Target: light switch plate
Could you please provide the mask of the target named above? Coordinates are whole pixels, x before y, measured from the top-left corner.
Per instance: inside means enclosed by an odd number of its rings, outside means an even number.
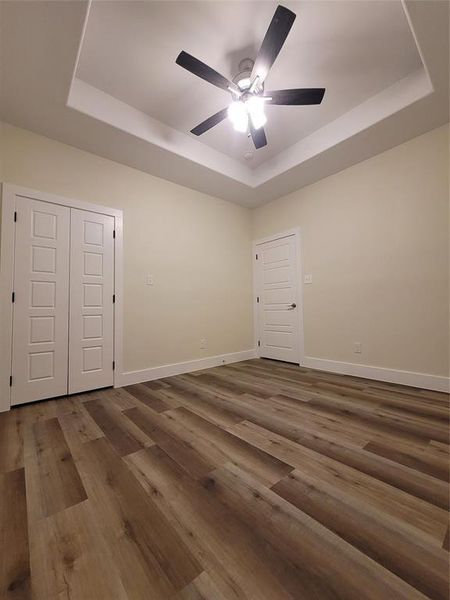
[[[152,286],[154,284],[154,280],[153,275],[147,275],[146,280],[146,285]]]
[[[305,274],[304,277],[304,283],[307,284],[311,284],[312,282],[312,274]]]

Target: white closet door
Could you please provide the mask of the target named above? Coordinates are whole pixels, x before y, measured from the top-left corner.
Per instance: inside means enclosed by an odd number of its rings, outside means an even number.
[[[114,273],[114,217],[71,208],[71,251],[69,352],[69,393],[75,393],[92,389],[113,385],[113,309]]]
[[[13,383],[11,400],[13,405],[67,394],[68,342],[69,249],[70,208],[22,197],[17,197],[17,216],[15,246],[13,340],[12,369]]]

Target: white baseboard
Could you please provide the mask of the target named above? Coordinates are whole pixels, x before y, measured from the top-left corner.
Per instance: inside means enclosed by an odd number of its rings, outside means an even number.
[[[450,389],[450,378],[421,373],[384,368],[311,357],[303,357],[302,366],[309,368],[340,374],[348,375],[425,389],[449,393]],[[124,386],[187,373],[223,365],[257,358],[256,349],[237,352],[155,367],[141,370],[124,372],[118,378],[117,387]]]
[[[347,363],[336,361],[311,357],[304,357],[302,364],[304,367],[337,373],[393,383],[420,388],[448,393],[450,389],[450,378],[446,377],[414,372],[384,368],[352,363]]]
[[[135,371],[130,371],[122,373],[119,377],[116,387],[121,387],[134,384],[196,371],[223,365],[247,360],[256,358],[256,350],[247,350],[238,352],[209,357],[183,362],[166,365]]]

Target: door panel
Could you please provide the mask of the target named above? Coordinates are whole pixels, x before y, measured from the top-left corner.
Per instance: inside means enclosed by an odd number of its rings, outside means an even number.
[[[13,338],[12,373],[14,381],[11,393],[11,405],[67,394],[68,334],[69,257],[70,208],[18,196],[16,207],[18,216],[16,225],[14,281],[15,299],[13,315]]]
[[[299,271],[297,261],[295,235],[257,245],[258,260],[256,264],[257,272],[257,283],[259,300],[258,309],[258,320],[260,347],[260,356],[299,364],[299,330],[298,299],[297,295]]]
[[[113,238],[114,218],[107,216],[71,208],[71,258],[70,303],[69,360],[69,394],[113,385],[113,336],[114,242]]]

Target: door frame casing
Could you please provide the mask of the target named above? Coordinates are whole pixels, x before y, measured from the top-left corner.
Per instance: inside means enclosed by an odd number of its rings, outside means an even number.
[[[120,374],[123,369],[123,211],[121,210],[49,193],[39,191],[7,183],[1,183],[1,190],[0,283],[0,338],[2,342],[0,346],[0,412],[9,410],[11,406],[11,395],[10,378],[12,370],[13,312],[12,296],[14,281],[15,232],[14,215],[16,208],[16,197],[22,197],[29,198],[67,207],[103,214],[114,217],[115,221],[114,268],[114,291],[115,297],[114,318],[113,348],[115,367],[113,374],[113,387],[119,387]]]
[[[298,324],[298,353],[299,365],[302,366],[304,359],[304,332],[303,325],[304,321],[303,312],[303,276],[302,263],[301,240],[301,231],[299,227],[284,231],[253,241],[252,247],[253,253],[253,302],[254,344],[257,357],[261,358],[260,347],[258,347],[259,333],[259,322],[257,296],[262,296],[259,289],[260,283],[258,280],[258,276],[256,255],[258,251],[258,246],[265,243],[292,236],[294,235],[297,267],[297,297],[298,308],[297,312]]]

